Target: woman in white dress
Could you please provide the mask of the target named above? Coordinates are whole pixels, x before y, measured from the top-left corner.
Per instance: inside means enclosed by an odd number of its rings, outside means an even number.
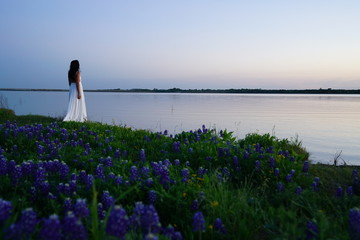
[[[70,68],[68,72],[69,92],[69,101],[67,113],[63,121],[72,121],[83,122],[87,120],[87,116],[85,100],[81,80],[80,69],[80,65],[78,60],[73,60],[70,65]]]

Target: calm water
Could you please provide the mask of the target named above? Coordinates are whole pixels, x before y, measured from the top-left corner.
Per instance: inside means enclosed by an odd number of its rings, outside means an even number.
[[[346,163],[360,165],[360,95],[278,95],[256,94],[163,94],[141,93],[93,93],[85,92],[89,120],[157,131],[167,130],[171,133],[198,129],[204,124],[209,127],[231,131],[239,138],[253,132],[274,134],[278,138],[298,138],[311,154],[310,158],[315,162],[332,163],[335,155],[341,152],[340,163],[342,158]],[[30,114],[48,115],[57,117],[66,115],[68,92],[16,92],[0,91],[0,95],[7,99],[8,107],[15,110],[17,115]]]

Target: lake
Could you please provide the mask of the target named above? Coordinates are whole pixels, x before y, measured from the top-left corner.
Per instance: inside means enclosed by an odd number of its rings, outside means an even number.
[[[234,133],[235,137],[242,138],[249,133],[270,133],[279,138],[298,139],[302,141],[303,146],[310,152],[310,159],[314,162],[332,164],[336,155],[341,154],[338,161],[341,165],[344,160],[347,164],[360,165],[360,95],[317,95],[295,94],[201,94],[169,93],[117,93],[85,92],[88,116],[89,120],[141,129],[145,129],[157,132],[167,130],[171,135],[182,131],[195,130],[203,125],[220,130],[226,129]],[[68,92],[0,91],[0,96],[7,100],[8,107],[14,110],[17,115],[32,114],[46,115],[56,117],[65,116],[67,108]]]

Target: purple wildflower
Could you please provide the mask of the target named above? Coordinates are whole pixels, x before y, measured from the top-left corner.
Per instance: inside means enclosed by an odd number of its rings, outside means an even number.
[[[319,232],[317,225],[312,221],[310,219],[307,223],[306,234],[306,238],[307,240],[316,239],[317,236]]]
[[[351,197],[354,195],[353,187],[352,186],[348,186],[347,190],[347,194],[350,198]]]
[[[72,211],[73,210],[73,206],[71,198],[68,198],[64,199],[63,205],[64,211],[65,213],[69,211]]]
[[[84,199],[77,199],[75,204],[74,205],[74,209],[75,215],[79,218],[84,218],[90,215],[90,211],[87,206],[86,200]]]
[[[295,191],[296,196],[297,195],[300,195],[302,193],[302,189],[301,186],[298,186]]]
[[[181,173],[182,179],[182,181],[186,183],[188,182],[189,176],[189,170],[187,168],[183,168],[185,169],[182,169],[180,175]]]
[[[192,219],[192,224],[193,230],[194,232],[201,231],[205,231],[205,220],[203,215],[202,212],[199,211],[195,213]]]
[[[340,186],[338,186],[336,190],[336,197],[339,197],[337,198],[343,197],[344,193],[344,191],[342,187]]]
[[[155,208],[152,204],[149,205],[144,207],[143,211],[141,215],[141,228],[146,232],[156,232],[156,231],[161,225],[160,223],[158,214]]]
[[[176,153],[180,151],[180,142],[176,141],[173,143],[173,149],[175,153],[176,151]]]
[[[180,164],[180,160],[179,159],[175,159],[174,161],[174,165],[177,166],[181,165]]]
[[[139,154],[140,160],[140,161],[145,162],[146,161],[146,157],[145,150],[143,149],[141,149]]]
[[[284,191],[284,187],[283,183],[279,182],[278,184],[277,182],[277,190],[280,192]]]
[[[105,210],[108,210],[115,202],[114,198],[110,195],[109,191],[104,191],[102,196],[102,200],[101,202],[103,205]]]
[[[23,209],[22,214],[19,223],[18,223],[20,227],[22,235],[30,236],[33,233],[38,222],[37,215],[35,211],[31,208],[28,208],[24,210]]]
[[[303,170],[301,170],[305,173],[307,173],[309,170],[309,161],[304,161],[303,166]]]
[[[261,161],[257,160],[255,162],[255,170],[258,171],[260,170],[260,162]]]
[[[219,232],[223,234],[226,234],[226,230],[224,225],[223,224],[221,219],[220,218],[216,218],[213,224],[214,229]]]
[[[96,167],[95,172],[95,177],[99,179],[105,180],[105,176],[104,169],[102,164],[100,164]]]
[[[271,169],[275,168],[275,159],[272,155],[269,159],[269,164],[270,168],[273,168]]]
[[[280,175],[280,171],[279,168],[275,168],[274,170],[274,174],[275,176],[279,176]]]
[[[148,198],[150,203],[154,204],[155,203],[157,198],[157,194],[154,190],[150,190],[148,193]]]
[[[106,226],[106,233],[109,235],[114,236],[119,238],[123,238],[127,232],[129,223],[127,215],[125,210],[121,207],[117,205],[112,208]]]
[[[105,211],[102,203],[98,203],[98,209],[97,207],[98,212],[98,216],[100,220],[101,220],[105,219],[106,213],[106,211]]]
[[[65,239],[76,239],[83,240],[87,239],[87,235],[86,230],[82,223],[79,219],[77,219],[73,212],[68,212],[65,216],[63,220],[63,232],[65,236]]]
[[[360,239],[360,210],[356,208],[351,208],[349,212],[349,219],[350,233],[351,239]]]
[[[318,192],[318,184],[315,180],[311,185],[314,191],[317,192]]]
[[[61,238],[61,224],[59,218],[55,213],[54,215],[52,215],[48,218],[43,220],[42,228],[41,229],[39,235],[40,239],[45,240],[51,239],[54,240],[60,240]]]
[[[11,214],[12,206],[11,202],[4,200],[0,198],[0,225],[2,225],[4,221],[6,221]]]
[[[130,177],[129,177],[131,182],[137,182],[135,181],[139,180],[140,177],[139,176],[138,170],[136,166],[131,166],[130,171]]]
[[[158,240],[158,238],[155,234],[151,233],[149,233],[145,235],[144,240]]]

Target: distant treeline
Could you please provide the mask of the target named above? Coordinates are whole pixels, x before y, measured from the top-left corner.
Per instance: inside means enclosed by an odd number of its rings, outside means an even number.
[[[217,93],[240,94],[238,93],[247,94],[360,94],[360,89],[333,89],[329,88],[325,89],[320,88],[320,89],[266,89],[248,89],[244,88],[238,89],[185,89],[176,88],[166,89],[144,89],[140,88],[132,89],[122,89],[119,88],[115,89],[109,89],[87,90],[83,90],[89,92],[125,92],[148,93]],[[69,91],[66,89],[27,89],[5,88],[0,88],[0,91]]]
[[[330,89],[332,88],[325,89],[319,88],[321,89],[296,89],[292,90],[284,89],[243,89],[245,88],[239,89],[182,89],[178,88],[164,89],[144,89],[139,88],[135,89],[117,89],[95,90],[86,90],[89,91],[114,92],[128,92],[151,93],[226,93],[230,94],[232,93],[237,94],[235,93],[252,94],[310,94],[360,94],[360,89],[344,90],[346,89]]]

